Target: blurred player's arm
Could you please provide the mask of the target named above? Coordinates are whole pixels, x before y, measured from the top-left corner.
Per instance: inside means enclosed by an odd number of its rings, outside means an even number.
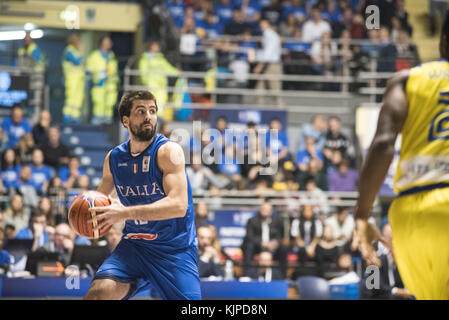
[[[379,116],[376,133],[363,163],[360,175],[359,188],[359,196],[354,213],[356,221],[356,229],[360,238],[361,251],[368,263],[378,264],[379,261],[371,244],[378,239],[374,239],[374,236],[380,234],[372,231],[368,221],[373,203],[387,173],[395,152],[395,144],[397,136],[401,131],[407,117],[408,109],[408,104],[405,92],[405,87],[409,74],[407,70],[396,74],[388,81],[382,107]]]
[[[107,155],[104,160],[103,173],[102,178],[97,188],[97,191],[104,193],[106,195],[110,195],[114,190],[114,183],[112,174],[110,170],[109,162],[109,158],[112,151],[112,149]]]
[[[163,189],[167,197],[150,204],[125,207],[125,220],[163,220],[182,217],[185,216],[188,205],[188,194],[187,181],[185,169],[185,160],[183,150],[178,144],[169,141],[159,148],[157,155],[157,163],[159,168],[162,172]]]

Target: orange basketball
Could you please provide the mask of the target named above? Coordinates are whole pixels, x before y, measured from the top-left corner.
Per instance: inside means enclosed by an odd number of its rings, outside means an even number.
[[[68,211],[68,220],[71,227],[78,235],[86,237],[90,239],[97,239],[105,235],[110,229],[110,227],[101,231],[93,229],[97,226],[96,212],[89,212],[89,208],[93,207],[106,206],[111,205],[110,201],[106,195],[97,191],[90,190],[88,191],[84,191],[74,198]],[[94,222],[88,223],[88,219],[93,219]]]

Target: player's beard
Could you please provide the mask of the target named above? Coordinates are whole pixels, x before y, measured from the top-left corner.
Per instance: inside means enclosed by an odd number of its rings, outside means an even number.
[[[154,137],[156,130],[157,123],[154,127],[150,122],[145,122],[139,126],[135,126],[131,125],[130,130],[134,137],[139,141],[149,141]],[[150,124],[152,128],[143,128],[146,124]]]

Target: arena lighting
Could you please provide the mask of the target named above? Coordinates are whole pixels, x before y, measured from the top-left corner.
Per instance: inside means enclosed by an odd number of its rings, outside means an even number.
[[[24,28],[25,31],[30,31],[35,29],[36,27],[37,26],[32,23],[25,23]]]
[[[23,40],[25,37],[26,31],[22,30],[18,31],[8,31],[0,32],[0,41],[17,40]],[[37,39],[42,38],[44,34],[43,30],[39,29],[35,29],[30,32],[30,35],[32,39]]]

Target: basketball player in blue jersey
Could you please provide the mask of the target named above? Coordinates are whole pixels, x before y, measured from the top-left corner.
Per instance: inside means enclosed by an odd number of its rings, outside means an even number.
[[[148,286],[156,290],[163,299],[201,299],[200,284],[198,270],[197,242],[191,189],[185,170],[185,161],[182,148],[162,135],[156,133],[158,107],[154,95],[146,91],[136,91],[123,96],[118,107],[122,123],[129,131],[129,140],[110,151],[104,161],[103,176],[97,190],[109,196],[115,188],[120,201],[114,201],[108,207],[94,207],[89,210],[95,212],[99,231],[120,222],[125,222],[122,239],[115,249],[98,270],[84,299],[127,299],[135,295],[137,289]]]

